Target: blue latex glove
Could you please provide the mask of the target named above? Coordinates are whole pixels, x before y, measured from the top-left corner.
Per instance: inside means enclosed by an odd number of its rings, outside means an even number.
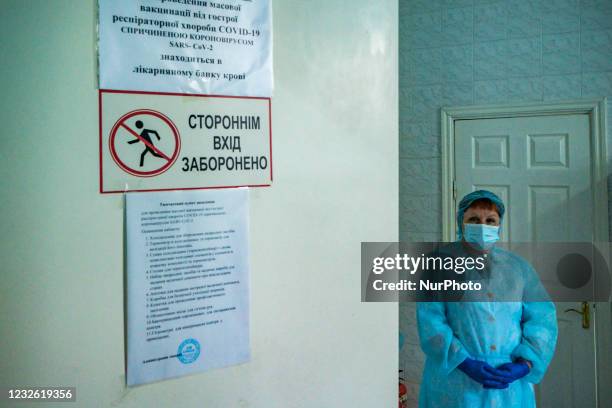
[[[524,361],[517,361],[519,362],[507,363],[497,367],[497,369],[503,377],[507,378],[506,382],[512,382],[525,376],[529,373],[530,369],[528,364]]]
[[[481,384],[486,388],[495,388],[500,389],[507,388],[509,380],[508,381],[509,376],[503,372],[491,366],[487,363],[483,361],[476,360],[469,358],[467,358],[457,367],[475,381]]]

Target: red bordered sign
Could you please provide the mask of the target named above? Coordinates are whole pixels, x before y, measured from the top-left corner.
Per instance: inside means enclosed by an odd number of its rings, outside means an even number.
[[[246,97],[112,90],[99,90],[100,193],[122,193],[128,191],[158,191],[245,187],[269,187],[273,179],[271,112],[271,99],[262,97]]]

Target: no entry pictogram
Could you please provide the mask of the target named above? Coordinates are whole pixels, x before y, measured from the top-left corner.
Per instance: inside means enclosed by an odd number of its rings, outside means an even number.
[[[111,155],[116,164],[127,173],[141,177],[150,177],[158,175],[169,169],[177,159],[181,145],[179,132],[175,124],[166,116],[160,112],[148,109],[139,109],[127,113],[119,118],[110,131],[109,146]]]

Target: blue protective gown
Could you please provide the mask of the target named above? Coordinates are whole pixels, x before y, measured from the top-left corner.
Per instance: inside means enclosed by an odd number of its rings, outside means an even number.
[[[417,306],[418,327],[421,346],[427,356],[420,391],[420,407],[425,408],[495,407],[500,408],[535,407],[533,384],[540,382],[553,356],[558,332],[555,305],[549,301],[495,301],[496,296],[505,299],[543,299],[547,298],[537,274],[525,260],[505,250],[495,248],[489,253],[490,273],[485,280],[481,280],[487,296],[493,301],[431,302],[420,302]],[[468,357],[484,361],[495,367],[515,360],[520,357],[530,361],[533,366],[528,375],[511,383],[507,389],[486,389],[456,367]],[[475,271],[467,271],[465,279],[479,280]]]

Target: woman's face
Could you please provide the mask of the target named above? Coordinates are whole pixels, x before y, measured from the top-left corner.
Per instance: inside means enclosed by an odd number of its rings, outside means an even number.
[[[500,218],[495,206],[496,205],[490,205],[477,203],[466,210],[463,217],[463,224],[483,224],[493,226],[500,226]]]

